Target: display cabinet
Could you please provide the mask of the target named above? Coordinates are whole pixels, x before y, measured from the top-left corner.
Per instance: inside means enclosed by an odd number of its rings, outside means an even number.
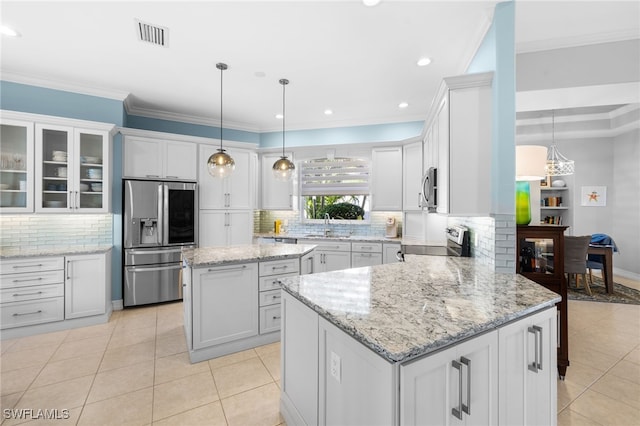
[[[3,119],[0,125],[0,210],[4,213],[33,212],[33,169],[34,131],[32,122],[9,120]]]
[[[568,323],[567,284],[564,274],[564,233],[568,226],[550,225],[530,226],[517,226],[517,259],[516,272],[559,294],[562,299],[557,305],[558,315],[558,338],[557,365],[560,378],[564,379],[569,362],[568,355]]]

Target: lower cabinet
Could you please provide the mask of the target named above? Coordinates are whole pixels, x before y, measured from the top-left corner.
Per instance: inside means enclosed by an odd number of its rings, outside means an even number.
[[[510,324],[500,329],[499,338],[499,386],[500,390],[499,415],[501,424],[516,425],[550,425],[556,422],[557,403],[556,392],[550,392],[550,388],[556,389],[557,373],[556,369],[557,345],[556,311],[553,309],[536,314],[518,322]]]
[[[326,424],[409,425],[555,425],[557,421],[556,396],[556,312],[552,307],[420,358],[402,363],[389,362],[319,315],[313,310],[283,290],[282,295],[283,326],[281,331],[282,381],[281,413],[288,424],[322,425]]]
[[[384,264],[388,263],[392,263],[399,262],[397,255],[401,248],[400,244],[394,243],[383,243],[383,262]]]
[[[281,322],[281,302],[280,279],[284,277],[300,275],[300,259],[297,258],[293,259],[289,259],[269,261],[259,263],[259,273],[260,279],[259,290],[260,290],[259,297],[260,322],[259,330],[260,334],[265,334],[280,330]]]
[[[407,364],[400,367],[400,425],[412,425],[434,424],[441,425],[488,425],[497,424],[498,412],[498,331],[494,331],[479,336],[448,349]]]
[[[328,241],[324,241],[316,239],[312,239],[308,240],[298,239],[298,244],[309,244],[316,245],[314,252],[314,260],[313,273],[347,269],[351,267],[351,242]]]
[[[111,262],[107,262],[104,254],[97,254],[93,255],[81,255],[65,256],[65,263],[66,270],[65,279],[65,319],[77,318],[87,316],[104,314],[106,307],[106,293],[105,288],[107,284],[105,281],[107,263],[110,268]],[[109,281],[108,285],[112,285]]]
[[[192,282],[193,286],[191,296],[193,325],[193,348],[198,349],[253,336],[258,334],[258,263],[253,263],[197,269],[193,270]]]
[[[371,266],[382,264],[382,260],[383,256],[382,251],[382,243],[377,243],[353,242],[351,249],[351,268]]]

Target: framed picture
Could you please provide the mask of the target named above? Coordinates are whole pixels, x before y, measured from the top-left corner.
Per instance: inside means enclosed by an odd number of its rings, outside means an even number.
[[[606,186],[581,186],[581,206],[606,206]]]

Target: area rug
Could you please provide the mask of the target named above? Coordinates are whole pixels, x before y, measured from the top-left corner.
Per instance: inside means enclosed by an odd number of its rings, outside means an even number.
[[[582,281],[580,282],[581,288],[575,288],[575,283],[572,279],[571,287],[568,288],[568,299],[571,300],[594,301],[599,302],[618,303],[633,304],[640,304],[640,291],[636,290],[614,282],[614,290],[613,294],[606,293],[606,289],[602,278],[594,275],[593,278],[593,282],[590,286],[592,292],[592,296],[589,296],[584,287]]]

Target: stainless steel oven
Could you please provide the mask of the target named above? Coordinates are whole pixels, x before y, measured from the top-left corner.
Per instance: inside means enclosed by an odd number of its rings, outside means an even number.
[[[196,247],[198,231],[197,187],[195,183],[134,180],[124,180],[123,242],[124,246],[123,295],[125,307],[178,300],[182,299],[180,252],[182,247]]]

